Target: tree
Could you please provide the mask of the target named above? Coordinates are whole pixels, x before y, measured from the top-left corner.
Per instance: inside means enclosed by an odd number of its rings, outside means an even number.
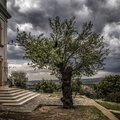
[[[12,86],[12,82],[14,79],[14,85],[19,88],[24,89],[28,88],[27,87],[27,84],[26,84],[28,80],[27,76],[26,78],[26,73],[23,71],[13,71],[9,77],[10,82],[10,86]]]
[[[99,98],[105,98],[106,100],[110,100],[111,102],[111,100],[116,102],[120,102],[120,75],[113,75],[115,76],[110,75],[108,76],[107,76],[100,81],[99,83],[94,86],[95,91],[96,91]]]
[[[73,106],[72,94],[71,83],[71,79],[77,79],[81,77],[81,75],[85,75],[89,76],[95,74],[97,69],[104,65],[103,62],[108,52],[107,51],[109,50],[105,49],[105,45],[103,41],[105,39],[101,35],[92,30],[93,25],[91,22],[87,23],[84,23],[81,32],[78,31],[75,27],[75,18],[73,17],[69,20],[65,19],[64,21],[60,21],[60,18],[57,16],[53,21],[49,19],[50,28],[51,28],[50,38],[47,38],[42,34],[37,37],[33,36],[29,33],[25,32],[26,31],[20,32],[18,31],[17,37],[17,41],[19,42],[21,46],[23,46],[26,52],[25,55],[26,58],[30,59],[35,67],[41,68],[44,66],[49,66],[49,68],[56,77],[60,79],[62,83],[62,92],[63,96],[61,99],[64,108],[72,108]]]

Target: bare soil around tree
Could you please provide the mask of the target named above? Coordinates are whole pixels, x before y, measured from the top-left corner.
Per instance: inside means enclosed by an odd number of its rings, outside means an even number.
[[[13,112],[4,112],[0,111],[0,120],[109,120],[108,118],[101,113],[101,111],[99,111],[96,107],[92,106],[78,106],[73,109],[64,109],[60,106],[43,106],[36,109],[36,110],[30,113]]]

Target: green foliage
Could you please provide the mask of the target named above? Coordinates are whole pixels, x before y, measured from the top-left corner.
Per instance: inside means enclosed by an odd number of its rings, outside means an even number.
[[[20,45],[24,47],[26,52],[25,57],[30,59],[34,65],[35,66],[39,68],[41,68],[44,66],[49,65],[49,69],[59,78],[61,78],[61,77],[67,69],[71,68],[72,73],[72,77],[77,77],[82,75],[86,75],[89,76],[95,74],[96,69],[97,69],[104,65],[103,61],[108,53],[104,43],[103,40],[105,39],[101,35],[96,33],[92,28],[93,28],[93,24],[91,22],[83,24],[81,32],[78,31],[75,27],[75,19],[74,17],[69,20],[65,20],[61,22],[59,17],[58,16],[52,21],[50,18],[50,29],[51,27],[52,31],[50,34],[50,38],[46,38],[43,34],[41,34],[37,37],[31,35],[31,33],[28,34],[28,33],[24,31],[20,33],[19,30],[17,36],[17,40],[20,44]]]
[[[14,85],[19,88],[24,89],[28,88],[27,87],[26,82],[27,84],[28,78],[26,77],[26,73],[23,71],[13,71],[9,77],[9,84],[12,88],[12,82],[14,79]]]
[[[94,98],[92,99],[96,98],[96,94],[95,90],[91,87],[87,86],[89,87],[83,85],[81,88],[80,93],[82,95],[84,95],[90,98]]]
[[[61,92],[62,90],[62,83],[60,81],[59,84],[56,84],[56,90],[57,92]]]
[[[120,75],[114,75],[116,76],[109,75],[111,76],[107,76],[101,80],[101,82],[95,85],[94,88],[96,91],[99,98],[105,98],[107,100],[111,101],[120,102],[120,93],[119,95],[120,91]]]
[[[117,93],[111,92],[113,93],[108,94],[105,99],[105,100],[109,101],[116,102],[120,103],[120,92],[115,92]]]
[[[82,81],[79,79],[75,79],[77,80],[73,80],[72,83],[72,91],[75,92],[75,96],[77,93],[80,93]]]
[[[42,82],[40,82],[36,85],[35,90],[37,91],[41,91],[47,93],[53,93],[56,89],[56,84],[53,82],[48,80],[44,80],[43,78]]]

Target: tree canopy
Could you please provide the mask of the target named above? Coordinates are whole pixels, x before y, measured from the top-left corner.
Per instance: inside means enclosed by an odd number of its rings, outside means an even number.
[[[75,27],[75,21],[74,16],[72,19],[68,20],[67,19],[61,22],[59,17],[56,17],[54,21],[52,23],[51,19],[49,20],[52,31],[49,38],[44,37],[42,33],[37,37],[34,36],[24,31],[20,33],[18,33],[17,37],[17,41],[23,46],[24,46],[26,52],[25,57],[31,59],[35,66],[39,67],[37,68],[41,68],[44,66],[49,65],[49,69],[51,69],[52,70],[54,74],[59,75],[61,74],[59,65],[63,67],[63,69],[71,68],[73,72],[72,74],[75,75],[88,75],[86,76],[92,75],[96,72],[95,71],[103,65],[103,62],[107,53],[107,50],[103,41],[105,39],[99,34],[98,34],[92,29],[93,25],[91,22],[83,24],[82,31],[79,33]]]
[[[65,19],[62,22],[58,16],[53,20],[49,19],[49,22],[51,30],[50,37],[45,37],[44,34],[40,34],[38,37],[34,36],[30,33],[24,32],[26,31],[20,32],[18,31],[17,37],[17,41],[19,42],[21,46],[23,46],[26,52],[25,57],[31,60],[35,67],[41,68],[44,66],[49,66],[49,68],[56,77],[58,77],[62,82],[63,97],[62,102],[64,101],[65,104],[65,100],[70,108],[69,103],[72,103],[72,98],[71,93],[72,95],[71,84],[71,79],[77,79],[82,76],[80,75],[85,75],[90,76],[96,73],[96,70],[103,66],[104,64],[103,62],[105,58],[109,51],[105,48],[104,39],[101,35],[96,33],[93,29],[93,25],[91,22],[87,23],[83,23],[82,30],[79,32],[75,26],[75,19],[73,16],[70,20]],[[69,95],[66,93],[70,93]]]

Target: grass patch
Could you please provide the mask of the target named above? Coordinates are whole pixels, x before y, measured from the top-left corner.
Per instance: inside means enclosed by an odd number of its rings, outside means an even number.
[[[120,120],[120,114],[118,113],[112,112],[116,117]]]
[[[0,116],[0,118],[10,118],[18,120],[109,120],[102,112],[95,107],[93,106],[78,106],[73,109],[63,109],[61,105],[61,107],[59,106],[43,106],[39,108],[35,111],[31,113],[17,113],[13,112],[7,113],[9,112],[5,113],[1,113]]]
[[[108,109],[115,110],[116,110],[120,111],[120,103],[111,102],[105,101],[96,100],[97,103]]]
[[[75,112],[76,115],[75,116],[79,116],[80,117],[78,118],[83,118],[79,120],[85,119],[83,120],[110,120],[105,116],[104,115],[100,110],[99,111],[96,107],[92,106],[80,106],[79,108],[78,106],[78,111]],[[77,120],[77,117],[76,118],[76,120]],[[78,114],[79,112],[79,115]]]

